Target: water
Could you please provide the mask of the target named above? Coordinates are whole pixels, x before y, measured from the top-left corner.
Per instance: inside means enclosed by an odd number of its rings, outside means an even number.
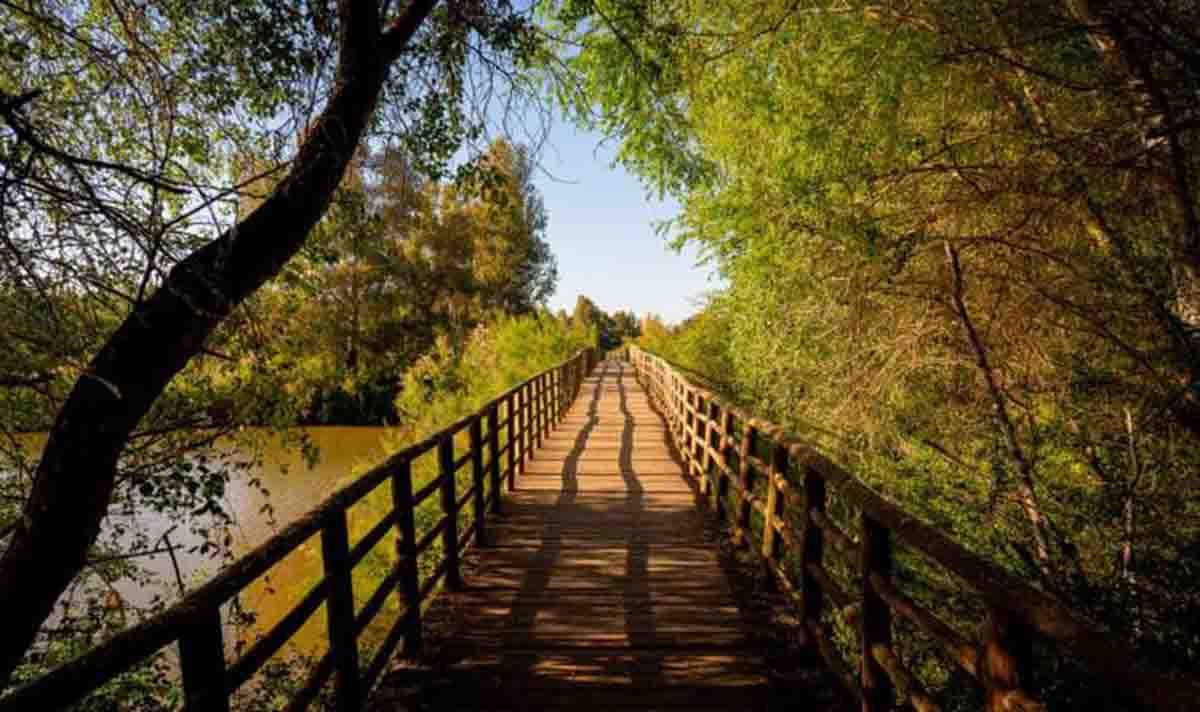
[[[319,463],[309,469],[298,449],[270,435],[262,447],[260,464],[248,470],[235,471],[226,489],[225,506],[234,519],[229,548],[224,553],[235,558],[253,549],[384,457],[381,441],[385,428],[324,426],[303,429],[320,451]],[[186,588],[192,589],[219,571],[223,559],[194,551],[202,540],[183,523],[155,512],[135,512],[135,526],[156,542],[169,530],[175,560],[166,552],[136,558],[137,563],[152,575],[150,586],[128,580],[114,582],[112,589],[121,599],[109,595],[110,604],[142,609],[157,597],[172,601],[180,596],[175,566]],[[237,601],[242,609],[253,613],[253,624],[227,627],[226,636],[229,647],[238,648],[267,630],[293,607],[322,574],[319,536],[315,536],[243,593]],[[318,655],[325,651],[325,613],[322,607],[298,635],[289,652]],[[388,554],[374,554],[355,575],[356,599],[364,602],[387,569]],[[351,510],[352,542],[387,510],[374,496]],[[35,452],[44,444],[44,436],[30,436],[30,449]],[[380,617],[385,620],[398,610],[398,602],[390,602]],[[385,537],[376,552],[391,548],[391,537]],[[262,510],[268,502],[274,509],[273,517]],[[261,488],[250,483],[254,479],[261,480]]]

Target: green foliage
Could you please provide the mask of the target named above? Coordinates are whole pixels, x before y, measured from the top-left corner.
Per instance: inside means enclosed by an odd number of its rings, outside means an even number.
[[[726,298],[718,297],[709,301],[705,308],[676,327],[669,327],[656,315],[647,315],[642,322],[636,344],[664,358],[676,366],[702,376],[706,382],[727,393],[736,392],[731,386],[733,375],[729,336],[726,330],[730,322],[722,310],[731,306]]]
[[[397,406],[406,424],[402,431],[415,440],[477,410],[486,402],[531,376],[565,361],[580,350],[595,344],[595,332],[587,326],[561,321],[545,312],[521,316],[503,316],[480,325],[459,344],[444,336],[438,339],[434,349],[407,371]]]
[[[127,709],[133,712],[166,712],[177,708],[183,701],[182,688],[170,673],[173,664],[165,653],[159,653],[136,665],[128,672],[103,685],[94,693],[72,708],[72,712],[107,712],[114,709]],[[121,608],[104,605],[80,607],[84,612],[81,618],[72,622],[70,633],[52,636],[14,672],[12,683],[17,686],[32,681],[88,651],[98,641],[104,639],[126,626],[125,613]]]
[[[148,542],[136,514],[147,510],[176,518],[204,534],[204,550],[228,549],[227,483],[256,459],[256,424],[284,429],[299,422],[394,420],[393,402],[403,371],[442,334],[464,334],[495,312],[530,313],[542,304],[555,282],[553,259],[544,241],[545,213],[531,183],[531,161],[523,148],[482,142],[492,100],[516,106],[530,61],[543,49],[525,10],[505,1],[442,4],[398,46],[386,50],[372,42],[345,44],[365,31],[388,35],[410,3],[162,2],[5,2],[0,19],[0,343],[0,540],[7,536],[32,485],[36,450],[24,433],[51,425],[73,385],[96,378],[119,398],[137,390],[103,370],[108,362],[139,380],[129,361],[163,365],[169,375],[191,359],[165,390],[155,383],[136,407],[137,431],[92,429],[120,462],[61,476],[94,478],[103,496],[84,500],[98,519],[107,503],[115,512],[85,567],[83,550],[47,563],[87,578],[103,568],[105,582],[137,571],[90,563],[93,557],[143,552]],[[310,140],[317,112],[368,125],[363,143],[402,159],[400,197],[384,194],[369,167],[352,170],[328,209],[324,180],[293,180],[286,198],[325,213],[325,219],[280,279],[229,315],[224,296],[238,303],[263,275],[276,273],[312,221],[303,219],[254,245],[255,220],[241,220],[278,185],[283,175],[328,150],[327,142]],[[132,355],[112,333],[134,313],[145,313],[158,288],[186,281],[221,306],[181,305],[179,323],[224,322],[210,338],[207,325],[171,345],[173,323],[161,318],[143,321],[164,343]],[[438,183],[466,147],[483,153],[463,175],[492,175],[489,188]],[[245,256],[274,241],[260,275],[231,288]],[[74,450],[63,417],[36,483],[52,482],[53,453]],[[194,269],[202,246],[248,243],[248,251],[221,252],[213,271]],[[234,437],[246,458],[224,458],[216,441]],[[40,524],[55,518],[49,507],[23,512]],[[50,635],[72,636],[71,621],[51,625]],[[75,628],[73,643],[92,643],[89,630]],[[387,208],[402,219],[384,224]],[[23,546],[19,526],[12,550]]]
[[[611,315],[602,310],[586,296],[580,295],[577,299],[575,308],[570,318],[572,323],[582,328],[594,330],[597,334],[596,346],[603,351],[614,349],[626,341],[637,337],[642,332],[637,317],[631,312],[618,311]]]
[[[1170,3],[1111,3],[1092,17],[1087,3],[689,1],[653,2],[546,2],[545,10],[571,40],[564,50],[580,91],[562,97],[568,111],[620,140],[620,160],[684,206],[674,223],[676,243],[695,242],[718,265],[729,286],[690,322],[673,331],[648,321],[640,343],[718,384],[737,402],[815,442],[847,464],[878,490],[980,551],[1061,596],[1133,642],[1140,656],[1168,668],[1195,669],[1200,638],[1178,610],[1194,611],[1200,596],[1192,572],[1200,535],[1196,490],[1200,461],[1196,281],[1200,158],[1195,127],[1163,133],[1162,126],[1196,112],[1195,71],[1182,57],[1195,48],[1196,8]],[[1048,700],[1065,707],[1090,705],[1085,682],[1069,663],[1047,675]],[[928,657],[930,676],[959,684]],[[956,610],[965,629],[978,618]],[[949,611],[934,589],[926,600]]]
[[[526,149],[497,140],[467,182],[442,183],[417,174],[407,157],[396,150],[361,153],[301,255],[287,266],[277,282],[261,291],[226,331],[231,350],[244,354],[237,369],[221,363],[208,364],[205,374],[225,382],[232,371],[262,381],[255,399],[243,401],[250,407],[261,406],[263,390],[277,389],[276,407],[295,423],[394,424],[399,417],[392,405],[405,371],[444,335],[456,340],[494,313],[521,314],[534,312],[550,295],[557,279],[554,257],[545,240],[546,217],[541,198],[531,181],[532,162]],[[243,199],[242,211],[254,208],[253,197]],[[254,185],[251,193],[265,193],[270,185]]]

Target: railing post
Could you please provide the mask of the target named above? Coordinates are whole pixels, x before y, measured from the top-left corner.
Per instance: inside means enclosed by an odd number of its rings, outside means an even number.
[[[183,680],[186,712],[229,712],[230,706],[226,688],[226,671],[222,625],[219,609],[202,611],[193,621],[187,624],[179,639],[180,668]]]
[[[577,400],[580,392],[584,375],[584,366],[582,357],[577,357],[572,361],[571,368],[571,379],[570,406],[573,406]]]
[[[472,419],[469,428],[469,437],[473,486],[472,507],[473,511],[476,545],[482,547],[487,545],[486,536],[486,506],[485,477],[483,457],[482,419],[478,415]]]
[[[812,568],[822,566],[824,547],[824,533],[811,517],[814,511],[824,516],[826,505],[826,484],[824,478],[806,466],[804,478],[804,510],[802,514],[801,545],[802,620],[801,629],[807,636],[811,624],[819,625],[824,603],[824,596],[816,577],[812,572]]]
[[[403,651],[406,656],[413,657],[419,655],[422,647],[422,632],[419,593],[419,570],[416,546],[415,515],[414,510],[411,461],[406,460],[399,464],[392,476],[392,497],[397,529],[396,549],[400,573],[399,590],[406,620]]]
[[[710,456],[708,450],[708,444],[711,439],[711,431],[708,419],[710,415],[712,403],[710,398],[697,394],[695,406],[696,416],[696,436],[694,441],[697,457],[697,465],[700,475],[701,494],[706,497],[712,493],[712,484],[710,478]]]
[[[519,396],[519,391],[510,393],[506,399],[507,435],[507,488],[509,492],[515,490],[517,449],[516,434],[517,414],[515,405]]]
[[[688,437],[687,430],[690,419],[688,411],[689,399],[684,386],[680,380],[671,373],[671,382],[674,400],[676,404],[676,419],[675,428],[680,446],[681,453],[686,461],[688,454]]]
[[[573,400],[573,387],[574,373],[573,364],[569,362],[561,367],[560,373],[561,391],[560,395],[561,405],[559,422],[561,422],[565,419]]]
[[[556,419],[556,423],[561,423],[564,417],[569,404],[568,395],[569,365],[560,365],[556,370],[558,384],[557,388],[558,414]]]
[[[707,419],[705,430],[704,467],[706,475],[708,492],[715,501],[718,487],[719,469],[714,465],[715,459],[714,454],[720,446],[720,407],[714,398],[709,398],[706,402],[705,412]],[[717,505],[714,500],[713,504],[714,512]]]
[[[685,471],[689,466],[689,459],[691,455],[689,429],[691,420],[691,416],[689,412],[690,402],[690,398],[681,382],[678,386],[679,390],[677,398],[679,403],[679,418],[678,433],[680,449],[680,454],[684,461]]]
[[[889,579],[892,568],[892,547],[889,530],[875,521],[865,512],[860,515],[861,527],[860,565],[862,583],[862,604],[860,621],[862,661],[861,670],[862,712],[881,712],[892,709],[894,691],[890,678],[875,657],[874,650],[878,646],[889,650],[892,642],[891,613],[886,602],[877,593],[871,581],[873,574]]]
[[[490,476],[490,486],[492,498],[489,511],[494,514],[500,514],[502,510],[502,495],[499,436],[498,428],[499,418],[499,406],[498,402],[492,402],[487,411],[488,433],[488,447],[490,454],[488,469]]]
[[[573,402],[577,400],[582,389],[584,381],[586,377],[586,355],[583,353],[576,357],[574,365],[575,371],[572,400]]]
[[[535,451],[540,450],[543,444],[544,432],[546,421],[546,406],[545,401],[546,395],[545,378],[545,374],[541,374],[536,378],[535,417],[535,442],[534,447]]]
[[[683,448],[682,448],[686,469],[689,479],[693,476],[694,468],[694,427],[695,419],[693,411],[693,393],[683,386],[683,413],[684,417],[683,430]]]
[[[529,402],[528,406],[530,411],[529,431],[529,450],[528,452],[530,461],[534,458],[538,445],[538,434],[540,418],[539,406],[540,388],[541,380],[539,375],[530,382]]]
[[[685,459],[690,455],[690,450],[686,450],[690,445],[688,430],[691,422],[691,416],[689,411],[690,405],[690,397],[685,383],[672,373],[672,378],[675,384],[677,402],[679,403],[679,422],[677,426],[679,431]]]
[[[530,411],[529,432],[529,460],[533,459],[537,450],[540,446],[540,411],[539,407],[540,399],[540,387],[541,381],[540,376],[534,378],[530,385],[530,394],[529,407]]]
[[[1029,628],[998,608],[989,607],[987,625],[988,635],[983,647],[980,669],[986,696],[985,709],[989,712],[1006,712],[1012,709],[1024,709],[1026,701],[1033,701],[1023,688],[1029,679],[1032,659],[1032,637]]]
[[[525,470],[526,456],[526,442],[528,426],[527,413],[527,399],[526,390],[529,384],[525,383],[519,388],[517,393],[518,399],[517,411],[518,419],[518,431],[516,435],[516,441],[518,448],[518,467],[520,474],[524,474]]]
[[[719,451],[721,467],[717,471],[717,484],[715,500],[715,511],[719,521],[724,521],[727,517],[727,506],[726,499],[728,495],[729,481],[728,471],[731,467],[730,456],[732,445],[733,415],[729,408],[725,406],[721,413],[721,418]]]
[[[773,443],[770,470],[766,475],[766,487],[767,499],[764,511],[764,525],[761,546],[761,552],[768,575],[767,580],[769,585],[774,582],[776,575],[776,563],[779,557],[779,540],[776,524],[779,519],[780,501],[778,479],[786,477],[789,461],[787,447],[781,443]]]
[[[562,380],[563,372],[561,366],[555,368],[552,373],[554,412],[553,422],[556,426],[561,420],[563,408],[563,393]]]
[[[750,531],[751,501],[750,503],[752,480],[750,458],[757,445],[757,432],[754,426],[749,422],[744,422],[739,449],[738,477],[740,488],[737,506],[733,519],[734,531],[734,542],[737,546],[748,545],[748,535]]]
[[[458,517],[456,490],[456,474],[454,466],[454,444],[452,435],[444,435],[440,440],[438,446],[439,472],[443,479],[441,491],[442,507],[447,519],[443,534],[443,554],[447,561],[446,587],[451,590],[461,589],[462,583],[459,556]]]
[[[339,712],[357,712],[364,702],[360,681],[359,659],[355,632],[353,588],[349,558],[348,530],[345,510],[337,510],[330,513],[321,531],[322,553],[328,596],[326,603],[328,637],[331,657],[333,661],[335,685],[335,709]]]
[[[540,378],[536,377],[530,381],[527,405],[529,418],[528,423],[528,447],[527,451],[528,459],[531,460],[535,457],[538,427],[538,406],[537,408]]]
[[[554,405],[554,372],[551,371],[545,374],[545,408],[546,416],[543,427],[544,433],[544,437],[548,438],[554,426],[556,415]]]

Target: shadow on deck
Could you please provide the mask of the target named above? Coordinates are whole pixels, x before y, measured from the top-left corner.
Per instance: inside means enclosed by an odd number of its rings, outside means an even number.
[[[505,501],[505,512],[490,529],[488,545],[468,554],[464,589],[440,595],[429,612],[425,654],[417,661],[402,661],[385,678],[371,705],[374,710],[445,709],[529,710],[552,709],[685,709],[699,710],[834,709],[839,703],[832,683],[793,648],[771,616],[788,609],[764,591],[758,569],[738,560],[699,505],[703,501],[684,474],[665,425],[626,363],[603,362],[585,383],[580,397],[517,480],[517,489]]]

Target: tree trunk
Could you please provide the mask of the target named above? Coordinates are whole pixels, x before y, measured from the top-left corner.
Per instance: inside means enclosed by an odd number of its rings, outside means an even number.
[[[31,494],[0,563],[0,606],[8,623],[0,640],[0,687],[7,681],[61,594],[84,566],[88,550],[96,539],[113,493],[118,460],[131,433],[172,379],[197,354],[216,326],[295,254],[326,209],[375,108],[390,64],[427,16],[437,0],[414,0],[388,32],[382,34],[375,0],[343,0],[339,4],[339,62],[336,88],[299,150],[289,174],[263,204],[221,236],[186,257],[172,269],[158,290],[135,308],[105,344],[76,383],[53,426],[36,474]]]

